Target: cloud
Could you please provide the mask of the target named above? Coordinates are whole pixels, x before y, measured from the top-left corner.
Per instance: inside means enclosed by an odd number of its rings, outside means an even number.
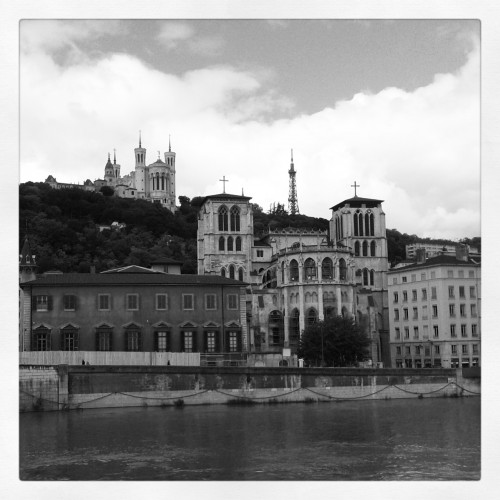
[[[273,89],[273,79],[264,77],[262,73],[225,66],[204,67],[178,76],[161,72],[128,55],[113,55],[64,67],[56,64],[48,52],[25,54],[21,66],[21,181],[42,181],[51,173],[61,182],[73,182],[102,177],[108,151],[115,149],[124,174],[134,169],[133,152],[140,128],[150,162],[156,160],[156,151],[168,149],[168,135],[172,133],[172,145],[177,154],[177,195],[196,196],[222,191],[218,181],[224,174],[229,180],[227,190],[240,195],[241,190],[266,209],[274,202],[286,203],[288,196],[288,172],[291,147],[294,153],[300,211],[308,215],[330,218],[329,207],[353,195],[351,185],[356,180],[360,186],[358,195],[384,200],[387,227],[422,236],[453,238],[479,235],[479,54],[477,46],[462,69],[455,74],[436,75],[433,83],[410,92],[395,88],[387,88],[377,94],[359,93],[352,98],[313,114],[292,115],[293,102]],[[177,26],[177,34],[169,30],[172,40],[188,41],[194,32]],[[54,40],[47,47],[58,46]]]
[[[177,21],[167,21],[162,24],[157,39],[163,47],[170,51],[183,48],[194,54],[211,57],[220,54],[224,46],[224,39],[220,36],[201,36],[197,34],[193,26],[185,22]]]
[[[195,31],[193,27],[184,22],[169,21],[162,24],[160,31],[157,38],[168,50],[176,48],[180,42],[188,40],[194,35]]]

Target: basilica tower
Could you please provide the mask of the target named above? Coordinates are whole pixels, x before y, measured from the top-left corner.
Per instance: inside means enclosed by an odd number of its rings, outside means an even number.
[[[146,149],[142,147],[141,138],[141,134],[139,131],[139,147],[134,149],[135,157],[135,187],[139,193],[141,193],[143,197],[148,194],[146,179]]]

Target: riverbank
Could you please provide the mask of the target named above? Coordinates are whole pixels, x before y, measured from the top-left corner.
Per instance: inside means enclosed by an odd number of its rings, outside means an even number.
[[[333,401],[337,402],[385,399],[480,396],[480,369],[370,369],[366,368],[218,367],[176,366],[70,366],[66,365],[46,366],[22,365],[20,369],[20,411],[50,411],[92,408],[108,408],[142,406],[171,406],[221,404],[249,404]]]

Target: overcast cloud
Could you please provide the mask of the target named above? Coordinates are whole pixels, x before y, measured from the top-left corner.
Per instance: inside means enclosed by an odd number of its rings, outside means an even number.
[[[330,219],[330,207],[354,194],[350,184],[359,183],[358,195],[384,200],[387,227],[418,235],[453,239],[479,235],[479,144],[479,41],[474,38],[464,64],[454,71],[436,74],[430,83],[409,90],[390,86],[375,92],[356,89],[350,99],[332,100],[317,112],[302,112],[295,97],[280,90],[278,75],[274,67],[228,63],[214,58],[227,50],[223,33],[199,33],[189,22],[162,23],[153,37],[166,53],[175,51],[206,56],[205,64],[179,74],[158,68],[131,51],[91,50],[83,43],[130,29],[118,22],[102,24],[89,22],[59,23],[23,21],[21,47],[21,181],[43,181],[51,173],[61,182],[80,182],[102,178],[108,153],[115,149],[124,174],[132,171],[140,128],[149,163],[168,149],[168,135],[172,134],[172,148],[177,154],[177,195],[196,196],[222,192],[221,177],[229,178],[226,190],[237,195],[243,191],[266,210],[272,202],[287,203],[290,148],[294,150],[300,213]],[[287,29],[287,23],[267,23],[273,33]]]

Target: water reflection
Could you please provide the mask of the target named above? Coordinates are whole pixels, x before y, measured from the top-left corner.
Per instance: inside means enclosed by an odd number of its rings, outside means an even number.
[[[478,398],[459,399],[425,399],[236,407],[232,406],[203,406],[176,408],[145,408],[86,410],[81,412],[21,414],[20,419],[21,479],[136,480],[313,480],[446,479],[451,480],[480,479],[480,402]]]

